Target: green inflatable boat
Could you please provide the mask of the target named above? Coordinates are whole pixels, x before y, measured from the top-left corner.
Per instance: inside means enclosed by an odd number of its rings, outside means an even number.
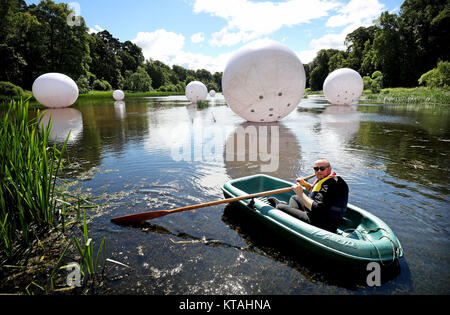
[[[282,211],[272,207],[267,200],[268,196],[256,198],[236,201],[246,210],[268,226],[272,230],[280,233],[296,243],[316,252],[327,255],[342,261],[356,263],[380,262],[384,264],[391,263],[403,256],[403,251],[399,241],[391,229],[380,219],[368,212],[348,203],[346,214],[337,230],[336,234],[314,226],[297,219]],[[223,185],[222,189],[226,198],[231,198],[249,195],[265,191],[274,190],[293,186],[290,182],[263,174],[259,174],[228,181]],[[294,191],[289,191],[272,196],[288,202]]]

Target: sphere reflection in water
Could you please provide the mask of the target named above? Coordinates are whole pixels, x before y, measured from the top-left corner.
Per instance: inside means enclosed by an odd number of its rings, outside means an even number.
[[[50,118],[52,122],[51,135],[50,139],[53,141],[64,142],[69,135],[68,143],[72,143],[78,139],[82,133],[83,129],[83,120],[81,112],[79,110],[72,108],[61,108],[59,109],[50,109],[45,111],[40,122],[41,127],[49,125]]]
[[[114,103],[114,107],[115,113],[117,118],[122,119],[126,118],[126,113],[125,102],[121,101],[115,101]]]
[[[323,125],[322,132],[328,133],[321,138],[328,146],[339,145],[349,140],[355,135],[356,135],[360,128],[360,112],[357,111],[357,106],[345,105],[330,105],[332,106],[327,106],[320,117],[322,125]]]
[[[238,126],[235,131],[228,136],[225,144],[224,155],[224,159],[227,172],[231,178],[235,178],[262,173],[271,173],[275,176],[290,180],[294,180],[301,170],[301,148],[294,133],[288,128],[280,123],[255,124],[257,123],[246,122]]]

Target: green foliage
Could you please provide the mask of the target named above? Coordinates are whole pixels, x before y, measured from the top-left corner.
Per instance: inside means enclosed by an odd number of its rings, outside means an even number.
[[[112,86],[105,80],[101,80],[97,79],[95,80],[94,81],[92,86],[93,88],[93,90],[102,91],[108,91],[112,90]]]
[[[323,49],[318,52],[316,57],[310,65],[311,71],[309,81],[310,79],[310,84],[311,90],[315,91],[322,90],[324,82],[329,73],[339,68],[347,66],[346,59],[346,53],[335,49]]]
[[[369,76],[363,76],[364,88],[366,90],[371,90],[373,94],[374,93],[379,93],[383,87],[383,74],[379,71],[375,71],[370,78]]]
[[[420,85],[424,85],[428,87],[435,88],[443,88],[448,89],[450,85],[450,62],[446,61],[447,62],[439,62],[437,67],[427,72],[420,77],[418,81]]]
[[[130,75],[125,79],[124,88],[126,90],[132,91],[135,92],[146,92],[151,90],[152,86],[152,80],[150,76],[148,74],[143,67],[139,67],[137,71],[134,73]]]
[[[81,75],[76,82],[77,86],[78,86],[79,92],[80,94],[84,94],[89,93],[92,89],[91,90],[91,85],[89,81],[89,79],[87,75]]]
[[[13,97],[19,96],[19,97],[24,95],[24,92],[22,88],[13,84],[9,82],[6,82],[0,81],[0,95],[4,96]]]
[[[218,72],[213,74],[204,69],[192,70],[175,65],[171,67],[158,60],[145,60],[141,48],[129,41],[122,43],[106,30],[95,34],[89,34],[83,17],[78,25],[68,26],[67,17],[71,12],[69,6],[63,3],[56,4],[53,0],[43,0],[37,5],[27,5],[23,0],[2,0],[0,11],[2,18],[0,22],[0,81],[8,81],[29,91],[35,78],[46,72],[61,72],[77,80],[80,91],[87,92],[92,89],[95,79],[107,81],[113,89],[117,88],[144,91],[154,90],[167,91],[173,89],[178,92],[193,80],[201,81],[210,89],[221,91],[221,83],[222,73]],[[305,66],[307,78],[307,86],[314,90],[320,90],[327,75],[334,70],[344,67],[352,68],[368,78],[376,71],[383,72],[383,85],[392,87],[405,86],[415,86],[421,75],[436,66],[438,61],[448,61],[450,56],[448,41],[450,29],[450,8],[447,0],[405,0],[398,15],[383,11],[373,26],[359,28],[348,34],[345,41],[346,51],[333,49],[321,50],[310,64]],[[147,78],[138,68],[143,68],[150,78],[151,82],[149,87]],[[145,79],[142,84],[138,83],[138,79]]]
[[[60,220],[61,212],[57,211],[55,193],[56,177],[61,166],[62,157],[67,141],[60,151],[56,146],[56,142],[52,147],[49,141],[51,130],[51,123],[41,130],[39,126],[40,118],[28,119],[28,103],[11,101],[8,111],[1,122],[0,138],[0,254],[11,258],[16,252],[18,243],[30,244],[39,231],[54,226]]]

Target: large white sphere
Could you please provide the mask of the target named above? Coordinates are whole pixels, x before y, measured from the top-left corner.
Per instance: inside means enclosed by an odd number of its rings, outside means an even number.
[[[354,70],[347,68],[341,68],[330,73],[324,82],[323,87],[323,91],[325,96],[330,103],[334,105],[348,105],[354,103],[358,101],[363,91],[364,86],[362,78],[359,73]]]
[[[185,93],[188,100],[195,104],[199,101],[203,101],[206,100],[208,93],[206,86],[201,82],[197,81],[191,81],[186,87]]]
[[[211,97],[215,97],[216,93],[216,91],[215,90],[211,90],[209,93],[209,94]]]
[[[122,101],[123,100],[125,96],[123,91],[119,90],[115,90],[113,93],[113,96],[114,100],[118,101]]]
[[[39,76],[34,82],[32,88],[32,92],[37,101],[43,105],[50,108],[56,108],[69,107],[77,100],[79,93],[76,83],[68,76],[60,73],[49,73]]]
[[[232,110],[241,117],[252,122],[274,122],[290,114],[303,98],[306,80],[303,64],[295,53],[286,46],[276,42],[259,41],[246,45],[233,55],[225,68],[222,79],[222,89],[225,99]]]

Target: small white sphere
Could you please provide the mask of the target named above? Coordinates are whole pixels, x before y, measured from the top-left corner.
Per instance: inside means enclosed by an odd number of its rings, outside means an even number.
[[[37,101],[43,105],[50,108],[57,108],[68,107],[75,103],[79,95],[79,91],[75,82],[69,76],[59,73],[48,73],[38,77],[34,82],[32,88],[32,92]]]
[[[201,82],[197,81],[191,81],[186,87],[185,93],[188,100],[192,103],[194,104],[198,102],[198,101],[202,101],[206,100],[208,93],[206,86]]]
[[[244,46],[231,57],[224,71],[222,79],[222,88],[225,99],[232,110],[241,117],[251,122],[272,122],[277,121],[290,114],[300,102],[303,97],[306,83],[306,78],[303,64],[295,53],[285,45],[271,41],[256,41]]]
[[[116,90],[113,92],[113,96],[114,100],[118,101],[122,101],[123,100],[125,96],[123,91],[121,90]]]
[[[215,90],[211,90],[209,93],[209,94],[211,97],[215,97],[216,93],[216,91]]]
[[[323,91],[325,96],[330,103],[334,105],[349,105],[358,101],[363,92],[364,84],[362,78],[359,73],[352,69],[346,68],[341,68],[330,73],[324,82],[323,87]]]

